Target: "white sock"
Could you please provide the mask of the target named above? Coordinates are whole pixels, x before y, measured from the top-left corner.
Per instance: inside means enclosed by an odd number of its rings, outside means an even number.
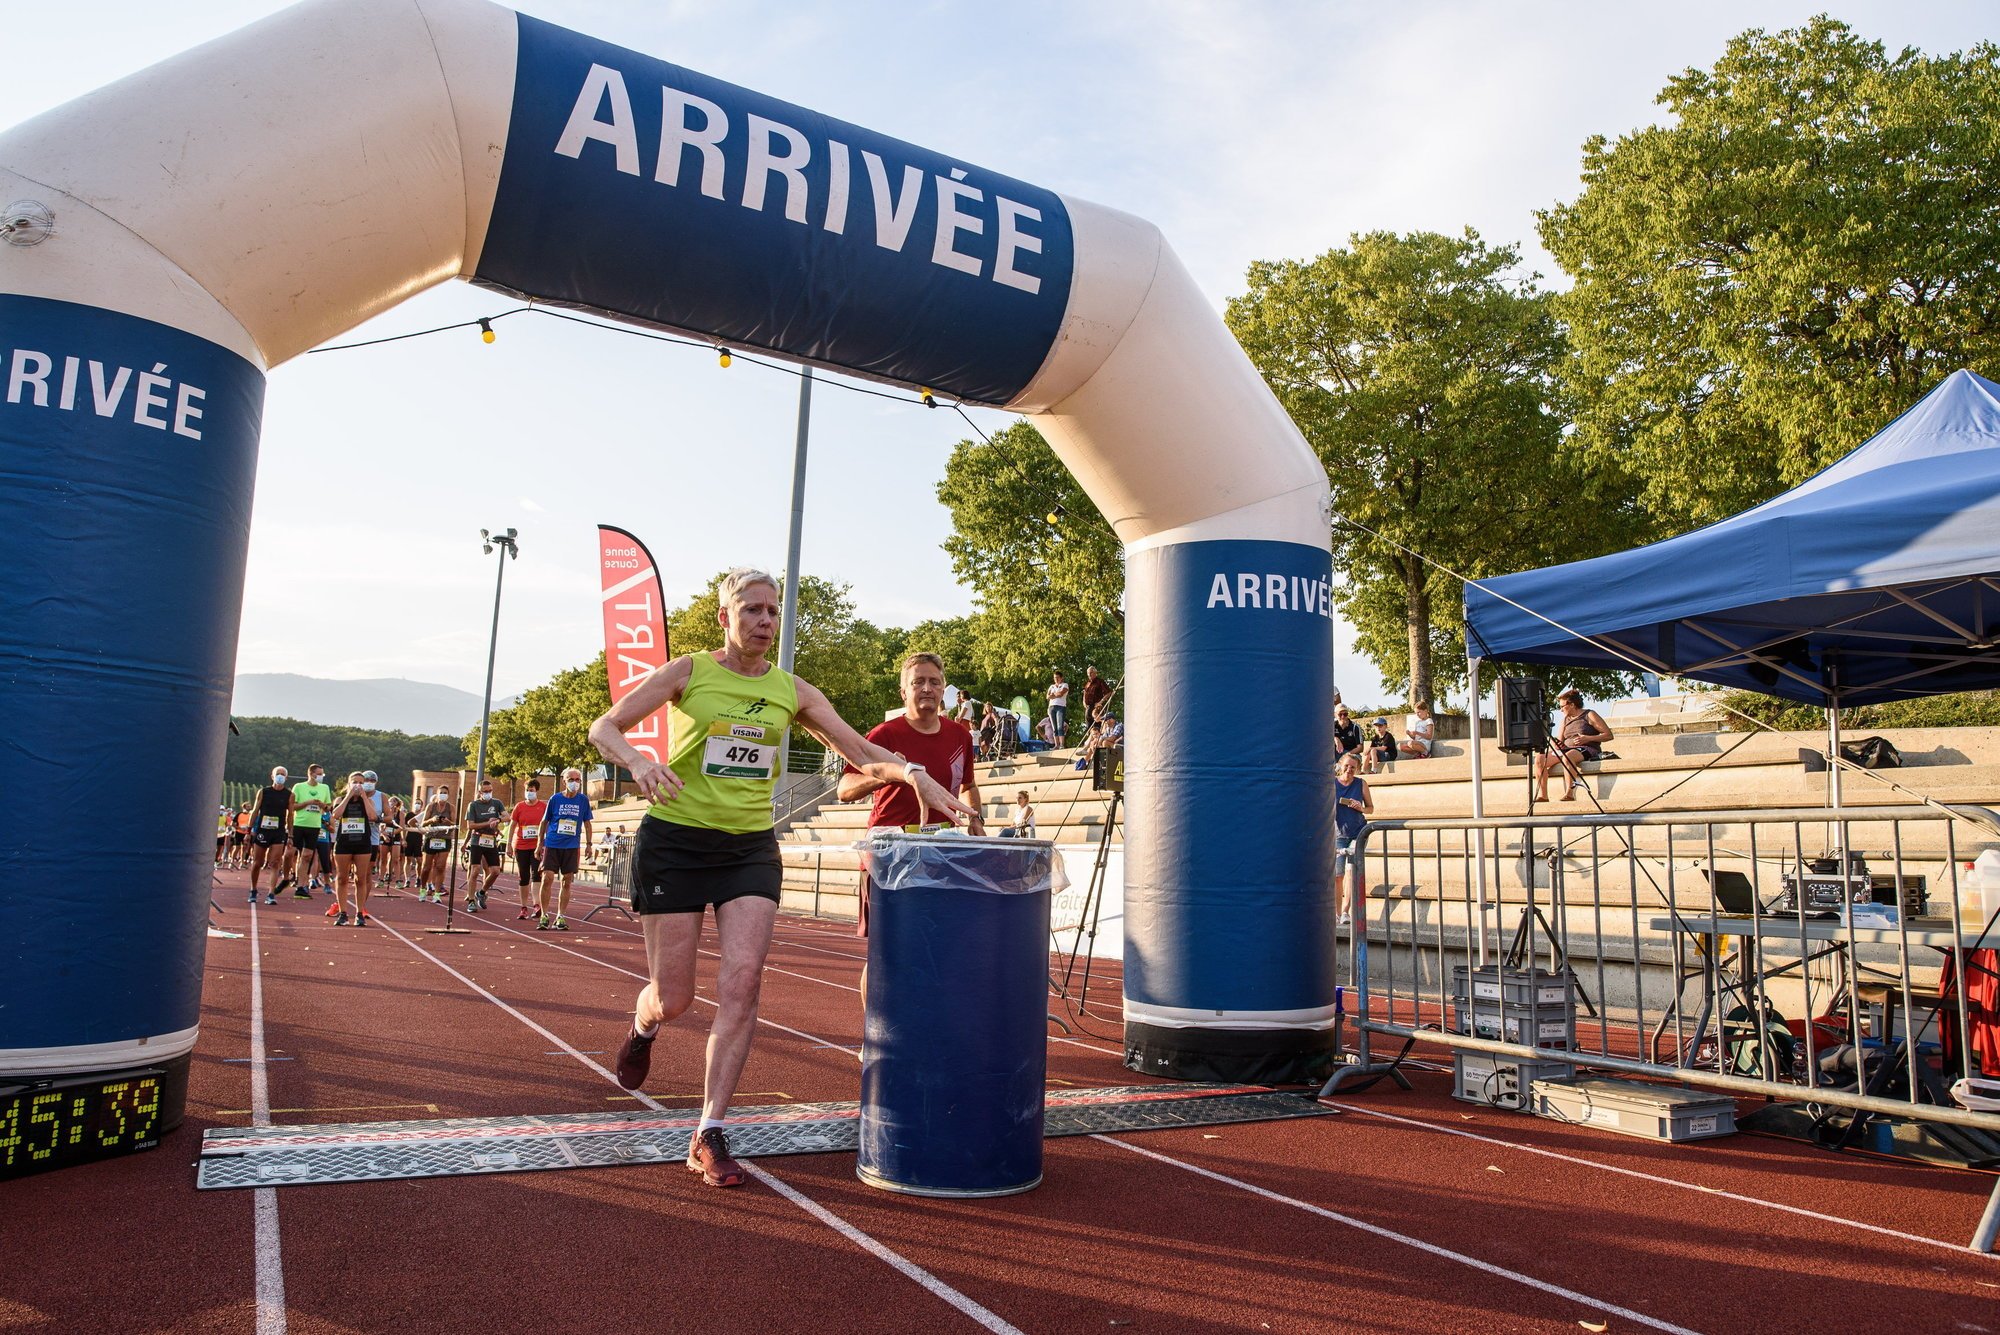
[[[657,1022],[649,1028],[640,1028],[635,1025],[635,1032],[639,1037],[646,1038],[651,1038],[656,1037],[660,1029],[660,1023]]]
[[[697,1136],[709,1129],[726,1127],[726,1119],[702,1116],[696,1132]]]

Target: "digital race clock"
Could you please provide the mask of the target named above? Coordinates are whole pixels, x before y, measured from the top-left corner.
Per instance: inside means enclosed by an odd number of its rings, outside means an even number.
[[[190,1062],[184,1057],[156,1066],[78,1076],[16,1079],[0,1083],[0,1180],[154,1147],[162,1135],[180,1123]]]

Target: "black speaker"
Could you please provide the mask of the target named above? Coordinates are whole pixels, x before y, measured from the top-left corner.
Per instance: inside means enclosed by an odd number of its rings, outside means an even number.
[[[1548,735],[1548,722],[1543,680],[1532,677],[1500,677],[1498,681],[1498,700],[1500,747],[1503,752],[1532,754],[1542,749]]]
[[[1095,791],[1122,793],[1124,780],[1123,744],[1101,748],[1092,754],[1092,786]]]

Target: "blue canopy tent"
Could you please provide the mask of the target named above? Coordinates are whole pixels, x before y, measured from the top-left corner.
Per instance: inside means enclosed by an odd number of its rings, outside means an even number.
[[[1753,509],[1679,537],[1603,557],[1500,577],[1464,589],[1468,637],[1481,656],[1560,665],[1681,675],[1834,708],[2000,685],[2000,385],[1961,369],[1862,446],[1801,485]]]

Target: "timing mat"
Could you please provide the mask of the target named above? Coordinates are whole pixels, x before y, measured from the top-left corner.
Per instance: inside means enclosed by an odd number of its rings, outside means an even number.
[[[216,1129],[205,1131],[196,1181],[200,1189],[301,1185],[662,1163],[684,1160],[699,1113],[643,1111]],[[1044,1134],[1049,1137],[1158,1130],[1329,1115],[1333,1111],[1300,1094],[1257,1087],[1173,1084],[1048,1090]],[[739,1158],[858,1151],[858,1103],[767,1105],[732,1109],[729,1126],[731,1150]]]

